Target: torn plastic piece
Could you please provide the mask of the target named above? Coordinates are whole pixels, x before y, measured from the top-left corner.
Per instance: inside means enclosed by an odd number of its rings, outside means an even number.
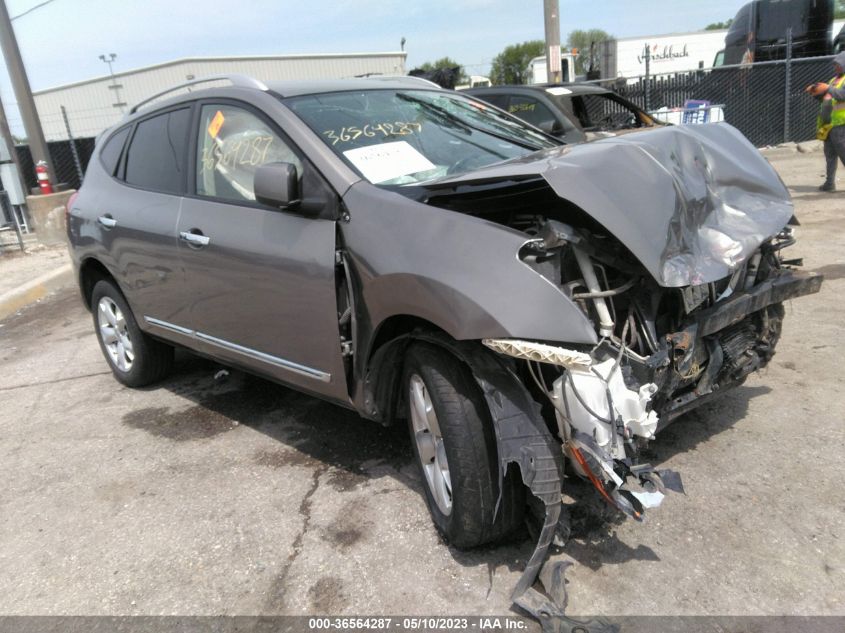
[[[561,366],[568,368],[581,368],[588,369],[592,362],[591,357],[585,353],[549,345],[516,339],[483,339],[482,343],[489,348],[500,353],[517,358]]]
[[[565,585],[565,571],[573,563],[566,561],[560,561],[546,565],[541,576],[544,588],[548,594],[547,596],[531,587],[515,600],[515,604],[538,620],[541,624],[543,633],[619,633],[620,627],[600,619],[581,620],[568,617],[564,614],[568,603],[568,598]]]
[[[612,496],[616,491],[608,493],[604,485],[595,473],[578,447],[571,443],[569,447],[569,452],[573,456],[581,471],[590,481],[603,498],[612,506],[629,515],[636,519],[640,519],[641,513],[630,507],[630,504],[619,500],[618,495]]]
[[[652,492],[641,492],[631,491],[631,494],[641,503],[643,507],[647,509],[659,507],[664,499],[664,495],[660,492],[656,491]]]
[[[537,544],[510,597],[514,602],[533,585],[545,560],[556,531],[561,511],[561,493],[563,466],[563,457],[560,447],[548,430],[540,413],[540,409],[518,378],[502,359],[469,341],[454,341],[435,334],[426,333],[417,335],[418,339],[444,347],[449,350],[470,367],[481,389],[489,408],[496,436],[499,461],[499,491],[509,463],[518,464],[524,485],[545,505],[545,519]],[[497,499],[496,513],[501,502]]]
[[[680,493],[686,495],[680,474],[675,471],[667,469],[658,471],[654,471],[658,474],[665,489]]]

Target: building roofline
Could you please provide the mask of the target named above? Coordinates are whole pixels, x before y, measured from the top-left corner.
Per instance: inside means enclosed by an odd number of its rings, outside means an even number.
[[[383,57],[394,56],[407,57],[407,51],[389,51],[387,52],[336,53],[315,53],[272,55],[249,55],[227,56],[187,57],[113,73],[115,78],[123,77],[143,72],[187,63],[231,61],[241,61],[317,59],[328,59],[350,57]],[[88,84],[111,80],[112,75],[103,75],[96,77],[33,91],[33,96],[39,95]]]

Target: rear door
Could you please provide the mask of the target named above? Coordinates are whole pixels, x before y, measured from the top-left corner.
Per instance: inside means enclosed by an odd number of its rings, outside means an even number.
[[[254,200],[253,179],[257,167],[268,162],[293,162],[300,177],[302,198],[315,198],[312,187],[328,187],[285,135],[263,113],[244,103],[220,100],[200,103],[193,131],[190,195],[184,200],[177,233],[180,237],[179,248],[186,275],[186,302],[190,307],[190,328],[208,353],[311,392],[348,402],[348,395],[339,337],[335,275],[335,219],[317,219],[262,206]]]
[[[183,302],[184,282],[176,241],[176,226],[187,180],[187,152],[191,115],[191,108],[183,106],[154,114],[138,121],[130,131],[117,133],[130,135],[127,147],[120,153],[120,143],[114,142],[119,156],[117,167],[98,189],[96,224],[111,261],[112,269],[141,327],[147,329],[151,318],[177,323],[186,319]],[[103,149],[113,149],[110,144]],[[114,156],[104,156],[112,161]]]

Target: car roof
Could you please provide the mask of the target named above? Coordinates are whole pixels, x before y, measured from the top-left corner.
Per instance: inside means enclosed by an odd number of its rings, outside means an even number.
[[[476,88],[468,89],[464,91],[470,94],[485,94],[508,93],[516,91],[537,92],[545,92],[549,89],[558,88],[564,88],[574,95],[587,94],[611,94],[613,91],[607,88],[593,84],[575,83],[560,83],[556,84],[507,85],[480,88]]]
[[[378,77],[320,80],[288,81],[270,81],[266,82],[267,87],[276,94],[287,97],[336,92],[364,90],[397,89],[421,89],[444,90],[436,84],[423,78],[405,76],[376,76]]]
[[[214,94],[219,97],[232,89],[239,90],[248,89],[285,97],[350,91],[394,89],[443,90],[440,86],[422,77],[380,75],[367,78],[359,78],[289,81],[270,81],[266,82],[241,74],[230,74],[226,75],[214,75],[191,80],[171,87],[133,105],[122,121],[122,123],[177,104]],[[206,87],[193,91],[197,85],[227,80],[231,85],[225,86]]]

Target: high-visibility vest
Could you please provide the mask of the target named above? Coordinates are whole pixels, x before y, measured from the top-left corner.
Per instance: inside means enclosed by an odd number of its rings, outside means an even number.
[[[831,119],[829,123],[824,123],[820,114],[817,119],[817,139],[825,141],[831,129],[836,126],[845,125],[845,101],[831,98]],[[834,77],[828,84],[840,89],[845,85],[845,74],[841,77]],[[824,107],[824,101],[821,106]]]
[[[832,101],[832,105],[831,124],[834,126],[845,125],[845,101],[833,98]],[[829,84],[841,89],[845,84],[845,74],[837,82],[835,77]]]

